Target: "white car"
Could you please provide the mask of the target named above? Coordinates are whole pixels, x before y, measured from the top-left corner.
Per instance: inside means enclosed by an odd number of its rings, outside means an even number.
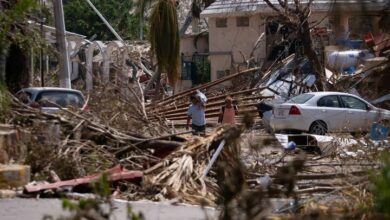
[[[314,134],[323,135],[329,132],[368,132],[373,122],[384,122],[390,120],[390,111],[375,107],[366,101],[359,97],[351,94],[338,92],[312,92],[299,95],[292,98],[283,104],[275,105],[270,120],[270,125],[274,131],[294,130],[308,132]]]

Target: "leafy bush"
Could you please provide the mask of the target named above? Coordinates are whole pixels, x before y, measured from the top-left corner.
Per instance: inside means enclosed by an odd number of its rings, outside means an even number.
[[[374,182],[375,187],[374,190],[374,199],[375,207],[377,211],[386,215],[390,216],[390,162],[390,157],[389,153],[385,153],[382,157],[383,167],[380,171],[379,175],[375,177]]]
[[[2,118],[9,112],[11,103],[11,99],[8,93],[8,91],[5,85],[1,83],[0,84],[0,121],[4,120],[6,118]]]

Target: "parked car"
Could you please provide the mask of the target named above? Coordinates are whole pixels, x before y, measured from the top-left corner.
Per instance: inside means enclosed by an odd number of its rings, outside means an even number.
[[[329,132],[368,132],[373,122],[384,122],[390,120],[390,111],[376,107],[359,97],[351,94],[338,92],[313,92],[302,94],[292,98],[285,103],[274,106],[270,120],[270,125],[274,131],[289,130],[294,130],[308,132],[314,134],[323,135]]]
[[[28,105],[32,107],[40,108],[42,111],[51,113],[60,111],[59,110],[58,106],[65,108],[69,107],[69,106],[82,109],[83,111],[86,107],[86,103],[83,95],[81,91],[72,89],[61,88],[53,87],[31,87],[23,89],[16,93],[16,95],[23,103]]]

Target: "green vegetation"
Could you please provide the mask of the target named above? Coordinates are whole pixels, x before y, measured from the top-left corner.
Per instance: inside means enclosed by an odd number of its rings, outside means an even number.
[[[1,1],[0,4],[0,82],[5,82],[6,78],[6,63],[9,49],[12,44],[17,45],[21,49],[29,49],[35,46],[40,46],[39,38],[39,34],[35,32],[33,26],[28,24],[26,19],[28,15],[36,13],[37,8],[36,1],[32,0],[20,0],[18,1]]]
[[[110,31],[88,4],[85,0],[66,0],[64,3],[64,12],[66,29],[69,31],[84,35],[89,38],[96,34],[96,40],[116,40],[115,36]],[[133,40],[138,39],[140,28],[139,30],[140,17],[133,14],[132,12],[136,6],[134,1],[126,1],[114,0],[110,1],[96,0],[91,0],[91,1],[124,40]],[[146,27],[143,32],[147,32]]]
[[[200,62],[196,63],[197,72],[198,72],[200,78],[200,82],[201,84],[205,83],[210,82],[211,78],[211,67],[210,62],[206,59],[202,62]]]
[[[3,117],[9,112],[11,103],[11,99],[9,95],[8,96],[8,91],[6,87],[4,84],[0,83],[0,121],[1,121],[5,119]]]
[[[389,153],[386,153],[382,155],[383,168],[380,171],[379,175],[374,177],[374,186],[375,184],[374,193],[374,204],[377,211],[389,217],[390,217],[390,163],[390,157]]]

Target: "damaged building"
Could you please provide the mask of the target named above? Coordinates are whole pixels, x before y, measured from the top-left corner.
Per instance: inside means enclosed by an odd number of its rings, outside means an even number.
[[[207,33],[201,31],[182,36],[181,49],[182,54],[193,59],[202,55],[202,60],[207,54],[210,64],[210,80],[214,81],[225,76],[247,69],[250,62],[267,69],[275,60],[286,58],[302,46],[302,42],[296,41],[291,31],[279,23],[275,11],[263,1],[238,0],[219,0],[204,9],[200,15],[201,22],[206,21],[208,26]],[[362,40],[367,33],[371,32],[374,36],[383,38],[379,23],[387,2],[383,0],[377,1],[340,1],[323,0],[314,2],[311,6],[310,22],[312,29],[313,43],[323,61],[325,56],[324,47],[331,45],[343,45],[358,49],[362,44]],[[181,89],[186,89],[197,83],[197,74],[193,74],[196,68],[189,67],[188,62],[183,59]],[[277,5],[277,1],[269,1]],[[193,22],[193,26],[199,23]],[[229,81],[225,85],[230,85]]]

